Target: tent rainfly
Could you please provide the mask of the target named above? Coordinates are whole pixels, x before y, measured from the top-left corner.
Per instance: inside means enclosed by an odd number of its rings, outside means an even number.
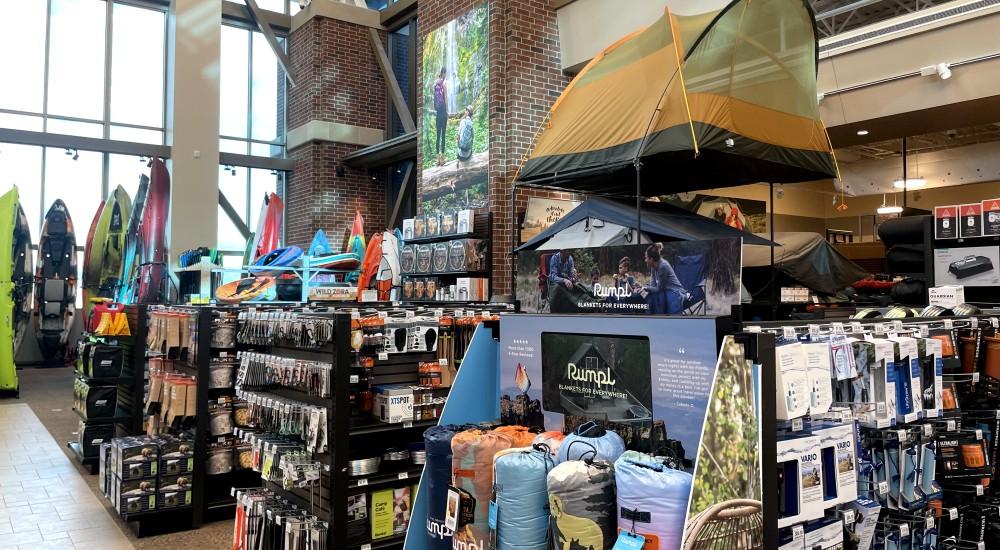
[[[618,196],[649,196],[758,182],[785,183],[828,179],[838,175],[830,142],[819,114],[816,89],[817,49],[814,15],[806,0],[735,0],[720,11],[693,16],[678,16],[667,11],[658,21],[606,48],[577,75],[551,108],[539,140],[516,177],[520,184]]]

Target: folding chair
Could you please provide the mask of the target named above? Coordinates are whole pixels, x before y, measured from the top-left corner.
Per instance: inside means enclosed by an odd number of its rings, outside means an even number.
[[[701,254],[685,256],[679,255],[675,257],[673,267],[676,275],[688,293],[683,305],[683,315],[704,315],[707,311],[705,270],[706,272],[706,254]]]

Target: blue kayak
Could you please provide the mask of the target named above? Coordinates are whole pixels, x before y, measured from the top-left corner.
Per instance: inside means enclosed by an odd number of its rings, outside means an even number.
[[[288,267],[301,258],[303,254],[302,249],[296,246],[289,246],[272,251],[259,258],[252,266],[249,266],[248,271],[255,276],[274,276],[282,274],[286,270],[276,270],[267,268],[282,267]]]

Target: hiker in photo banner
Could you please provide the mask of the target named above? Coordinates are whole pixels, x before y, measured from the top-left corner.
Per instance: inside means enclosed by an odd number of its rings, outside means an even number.
[[[649,307],[649,314],[664,314],[673,315],[682,313],[686,291],[680,282],[671,265],[661,257],[663,243],[657,243],[646,248],[645,261],[651,272],[651,283],[640,287],[639,291],[645,293],[645,299]]]
[[[616,284],[616,288],[621,289],[625,289],[630,292],[636,288],[636,281],[634,277],[630,272],[631,268],[631,263],[630,259],[627,255],[619,261],[618,268],[618,273],[613,276]]]
[[[572,313],[581,311],[579,301],[592,294],[578,280],[579,275],[575,268],[572,251],[568,249],[561,249],[558,254],[552,254],[549,260],[548,295],[550,313]]]
[[[445,163],[445,137],[448,119],[447,104],[447,84],[446,79],[447,73],[445,68],[441,68],[439,75],[434,84],[434,107],[436,115],[436,137],[435,146],[437,166],[443,166]]]
[[[473,122],[473,110],[471,106],[465,108],[465,114],[460,123],[457,137],[458,151],[458,161],[466,161],[471,158],[475,134],[475,130]]]
[[[737,207],[733,206],[731,209],[730,215],[726,218],[725,223],[730,226],[738,229],[743,231],[744,227],[739,216],[739,212]]]

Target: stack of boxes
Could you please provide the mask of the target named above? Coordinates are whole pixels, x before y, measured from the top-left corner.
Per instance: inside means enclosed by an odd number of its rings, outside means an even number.
[[[187,507],[192,506],[192,492],[194,457],[194,445],[192,441],[166,435],[152,437],[146,436],[118,438],[101,445],[99,464],[99,477],[104,495],[112,502],[118,513],[124,516],[151,511]]]

